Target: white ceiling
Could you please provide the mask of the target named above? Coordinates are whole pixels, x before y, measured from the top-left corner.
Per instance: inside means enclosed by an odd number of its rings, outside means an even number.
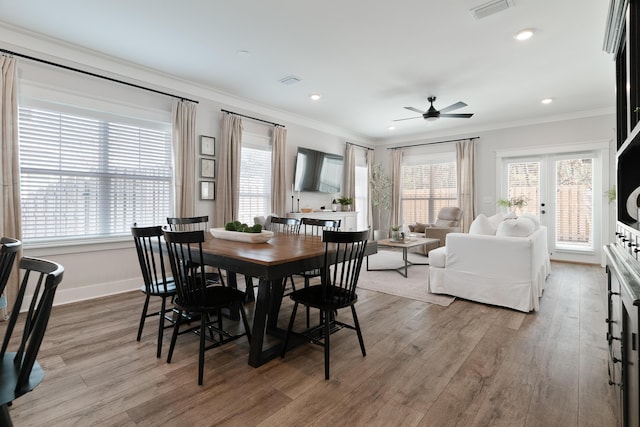
[[[460,134],[514,125],[613,112],[615,106],[613,57],[602,50],[608,0],[513,0],[514,7],[477,21],[468,10],[488,0],[321,0],[191,0],[171,1],[145,0],[113,0],[98,2],[63,0],[0,1],[0,21],[162,72],[290,113],[341,128],[372,141],[408,140],[448,134]],[[429,95],[437,95],[436,109],[462,100],[469,105],[455,113],[475,113],[471,119],[440,119],[431,123],[420,119],[398,122],[396,131],[387,130],[394,120],[418,115],[402,108],[409,105],[426,111]],[[523,28],[534,28],[535,36],[526,42],[515,41],[514,34]],[[291,87],[281,84],[279,80],[292,74],[302,80]],[[322,99],[313,103],[308,96],[315,92],[322,93]],[[540,99],[550,97],[555,101],[547,106],[540,103]]]

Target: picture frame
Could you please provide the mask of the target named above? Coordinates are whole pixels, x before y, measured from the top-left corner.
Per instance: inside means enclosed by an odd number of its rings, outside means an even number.
[[[203,200],[215,200],[215,182],[213,181],[200,181],[200,199]]]
[[[201,159],[200,160],[200,173],[201,177],[206,178],[215,178],[215,160],[213,159],[209,159],[203,158]]]
[[[200,135],[200,155],[215,156],[215,137]]]

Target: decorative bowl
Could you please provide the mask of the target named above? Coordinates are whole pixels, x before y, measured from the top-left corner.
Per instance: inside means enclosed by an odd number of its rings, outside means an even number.
[[[267,230],[263,230],[259,233],[255,233],[232,231],[226,230],[223,228],[211,228],[210,231],[213,237],[220,239],[244,242],[251,243],[264,243],[273,237],[274,232]]]

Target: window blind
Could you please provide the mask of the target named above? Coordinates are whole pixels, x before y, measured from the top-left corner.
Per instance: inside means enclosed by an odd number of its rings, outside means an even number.
[[[271,147],[267,145],[260,147],[243,145],[241,152],[241,160],[239,194],[239,208],[237,220],[250,225],[253,224],[253,217],[261,215],[267,216],[271,211]]]
[[[23,240],[28,241],[41,241],[65,239],[80,239],[129,234],[134,222],[140,225],[163,224],[171,211],[172,199],[172,166],[170,125],[166,125],[164,130],[144,127],[144,121],[138,126],[131,124],[130,117],[125,125],[114,120],[95,118],[95,111],[85,116],[53,110],[20,106],[19,111],[19,127]]]
[[[403,165],[402,172],[402,215],[404,224],[413,224],[417,222],[426,223],[431,223],[435,222],[439,210],[444,207],[457,205],[457,187],[456,164],[455,160],[441,163],[431,163],[415,165]]]

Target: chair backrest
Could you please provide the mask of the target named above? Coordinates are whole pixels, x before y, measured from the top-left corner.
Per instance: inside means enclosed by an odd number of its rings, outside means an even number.
[[[274,232],[279,233],[297,234],[299,231],[300,223],[300,219],[294,218],[280,217],[272,216],[270,220],[270,230]]]
[[[202,244],[205,240],[205,235],[204,231],[175,231],[164,229],[163,232],[167,247],[171,269],[175,283],[178,297],[178,303],[183,307],[198,307],[205,298],[206,280],[205,269],[200,267],[204,265],[202,253]]]
[[[357,298],[355,293],[369,234],[369,230],[344,232],[334,231],[323,231],[323,238],[325,248],[323,273],[321,277],[323,289],[323,300],[331,301],[337,306],[348,306]]]
[[[455,227],[460,225],[460,221],[462,216],[462,210],[458,207],[444,207],[438,212],[438,216],[434,225],[442,227]]]
[[[300,225],[300,233],[306,235],[310,235],[321,236],[324,231],[339,231],[341,223],[341,219],[322,219],[302,217]]]
[[[132,227],[131,232],[134,239],[140,266],[145,286],[147,293],[152,293],[154,286],[158,291],[167,293],[170,281],[167,277],[165,265],[165,256],[162,239],[163,233],[161,226],[152,226],[150,227]]]
[[[17,321],[27,288],[33,293],[31,301],[24,319],[24,328],[12,363],[16,374],[14,378],[2,375],[12,384],[2,384],[3,393],[0,397],[0,405],[7,403],[20,396],[32,390],[42,379],[44,375],[40,368],[32,377],[32,370],[49,321],[52,306],[56,290],[63,277],[64,269],[62,265],[51,261],[33,258],[23,257],[18,264],[23,273],[23,278],[18,293],[7,327],[0,354],[0,361],[4,360],[5,356],[14,355],[7,352],[8,346]],[[16,387],[12,387],[13,396],[8,395],[8,387],[13,385],[14,380]],[[5,364],[4,369],[8,369]]]
[[[10,276],[16,256],[22,245],[21,241],[3,236],[0,240],[0,295],[3,293]]]
[[[175,231],[201,231],[199,230],[207,231],[208,216],[204,216],[192,217],[167,217],[167,224],[169,225],[169,229]]]

